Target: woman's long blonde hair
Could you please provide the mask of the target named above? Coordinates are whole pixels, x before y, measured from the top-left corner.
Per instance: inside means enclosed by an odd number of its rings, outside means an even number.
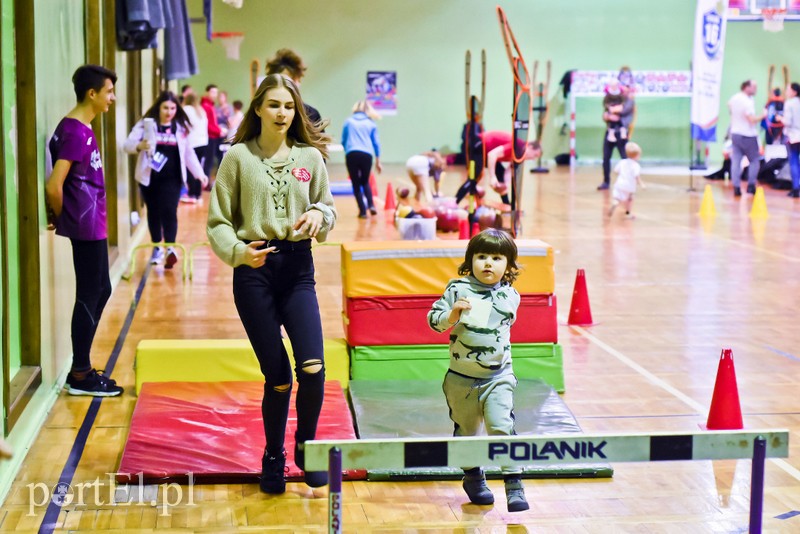
[[[295,113],[292,123],[288,129],[287,136],[297,143],[311,146],[319,150],[325,159],[328,155],[328,145],[332,138],[321,132],[319,128],[310,121],[306,112],[296,84],[289,78],[280,74],[269,74],[261,83],[256,91],[233,139],[232,144],[242,143],[257,138],[261,133],[261,118],[256,114],[255,110],[261,107],[268,91],[272,89],[283,87],[287,89],[291,95],[295,105]]]
[[[362,112],[366,114],[370,119],[375,120],[381,120],[381,115],[375,111],[375,110],[367,100],[363,99],[356,102],[353,107],[352,113]]]

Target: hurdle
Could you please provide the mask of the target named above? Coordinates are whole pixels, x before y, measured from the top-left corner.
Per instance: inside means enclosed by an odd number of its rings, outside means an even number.
[[[623,462],[752,459],[750,522],[750,533],[761,532],[765,458],[787,458],[789,451],[789,431],[784,429],[743,431],[739,430],[704,431],[686,433],[653,433],[527,436],[490,436],[468,437],[308,441],[305,446],[305,468],[311,471],[329,470],[329,532],[341,532],[343,499],[341,492],[343,469],[405,469],[421,467],[455,467],[474,466],[517,467],[540,464],[584,463],[588,461]]]
[[[131,255],[128,270],[122,274],[122,279],[127,281],[131,280],[136,268],[136,255],[139,250],[158,247],[173,247],[179,249],[182,255],[181,263],[182,269],[182,279],[185,280],[187,276],[187,259],[186,248],[183,244],[175,242],[167,242],[163,243],[146,243],[135,246],[131,252]]]

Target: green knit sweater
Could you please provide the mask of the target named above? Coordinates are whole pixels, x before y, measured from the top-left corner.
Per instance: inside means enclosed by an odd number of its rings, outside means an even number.
[[[233,145],[223,159],[211,194],[207,225],[207,234],[212,248],[218,257],[233,268],[244,263],[245,241],[277,239],[299,241],[310,237],[291,228],[302,214],[312,209],[322,212],[324,221],[316,239],[320,242],[325,240],[329,231],[334,227],[337,216],[323,159],[319,151],[313,147],[296,144],[292,146],[289,156],[285,161],[275,162],[257,157],[255,141]]]

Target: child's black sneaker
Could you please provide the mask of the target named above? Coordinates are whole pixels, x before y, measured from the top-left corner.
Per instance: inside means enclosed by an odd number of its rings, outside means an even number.
[[[472,470],[466,473],[461,485],[473,504],[484,505],[490,505],[494,503],[494,498],[493,494],[486,484],[486,480],[482,470],[478,469],[476,473]]]
[[[265,449],[262,459],[262,475],[260,481],[260,490],[269,494],[281,494],[285,492],[285,451],[278,455],[274,456],[270,456]]]
[[[525,496],[524,487],[520,479],[511,479],[505,481],[505,489],[507,500],[507,508],[509,512],[516,512],[528,510],[529,506]]]
[[[756,186],[752,184],[749,184],[747,187],[747,193],[750,194],[755,194],[756,192]]]
[[[67,376],[66,385],[67,392],[71,395],[80,396],[111,397],[121,395],[124,391],[122,387],[116,385],[116,381],[107,377],[94,369],[90,369],[84,378],[79,380],[71,373]]]
[[[304,449],[303,451],[304,444],[295,443],[294,456],[295,463],[304,473],[304,480],[307,485],[311,487],[321,487],[327,485],[328,481],[328,475],[327,471],[306,471],[304,463]]]

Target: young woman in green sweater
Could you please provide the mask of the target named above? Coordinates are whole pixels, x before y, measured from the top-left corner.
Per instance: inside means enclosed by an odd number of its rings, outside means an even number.
[[[293,378],[290,362],[281,337],[281,324],[285,329],[293,348],[298,389],[296,398],[297,424],[294,453],[297,466],[304,470],[304,442],[314,439],[323,399],[324,379],[323,335],[315,288],[311,238],[324,241],[337,217],[324,160],[329,139],[307,118],[297,86],[288,77],[272,73],[261,83],[220,166],[210,200],[207,233],[213,250],[224,262],[233,267],[233,290],[236,307],[265,377],[262,411],[266,440],[262,463],[261,490],[267,493],[283,493],[285,458],[284,444]],[[317,487],[327,483],[326,472],[304,472],[308,486]]]

